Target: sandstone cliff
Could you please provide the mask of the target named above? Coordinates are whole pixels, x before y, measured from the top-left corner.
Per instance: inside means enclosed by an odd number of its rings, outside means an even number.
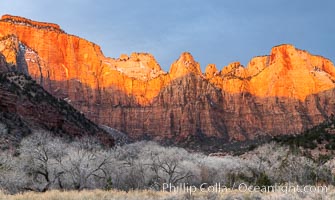
[[[30,75],[49,92],[57,97],[64,99],[97,123],[104,124],[122,131],[134,138],[150,137],[159,140],[168,139],[182,141],[192,136],[204,139],[210,137],[220,138],[226,141],[252,139],[261,136],[297,133],[322,122],[334,111],[334,94],[335,68],[330,60],[298,49],[291,45],[282,45],[273,47],[269,55],[252,58],[245,68],[238,61],[223,67],[220,72],[215,65],[209,65],[203,74],[198,63],[194,59],[190,53],[183,53],[171,66],[169,73],[163,72],[152,55],[143,53],[134,53],[130,56],[122,55],[116,59],[104,57],[99,46],[73,35],[66,34],[59,26],[36,22],[22,18],[7,15],[0,20],[0,50],[5,55],[8,62],[20,64],[22,70]]]
[[[88,136],[97,138],[101,143],[107,146],[111,146],[115,143],[113,137],[86,118],[85,119],[84,115],[62,100],[57,99],[48,93],[40,86],[28,76],[12,71],[10,64],[6,63],[2,54],[0,54],[0,123],[1,129],[0,148],[12,148],[19,144],[20,140],[25,136],[29,134],[34,130],[43,130],[50,131],[56,135],[71,139]]]

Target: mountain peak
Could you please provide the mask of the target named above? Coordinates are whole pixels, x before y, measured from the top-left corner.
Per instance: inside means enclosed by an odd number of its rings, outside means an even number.
[[[60,32],[64,32],[60,27],[59,25],[52,23],[44,22],[40,22],[34,21],[23,17],[8,15],[10,14],[7,14],[2,16],[0,21],[13,23],[14,24],[28,26],[36,27],[42,29],[46,29]]]
[[[238,77],[244,78],[246,75],[245,76],[246,71],[244,67],[243,66],[240,62],[234,62],[230,63],[221,70],[221,74],[226,75],[232,75]]]
[[[130,77],[145,81],[155,78],[162,74],[166,73],[163,71],[158,63],[154,57],[154,56],[148,53],[138,53],[134,52],[129,56],[125,54],[121,54],[119,58],[112,61],[112,65],[114,65],[116,70]]]
[[[218,69],[217,69],[215,64],[208,64],[205,70],[205,77],[208,79],[212,78],[216,75],[218,74]]]
[[[181,77],[188,74],[193,73],[199,75],[203,74],[202,73],[200,68],[200,64],[194,60],[193,56],[188,52],[184,52],[180,55],[179,59],[174,62],[171,66],[170,71],[170,75],[172,78],[176,78]]]

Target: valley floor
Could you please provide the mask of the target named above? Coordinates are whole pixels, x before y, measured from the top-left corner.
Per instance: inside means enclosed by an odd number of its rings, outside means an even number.
[[[190,200],[230,200],[234,199],[243,200],[255,199],[260,200],[298,200],[302,199],[315,200],[315,199],[322,200],[328,200],[335,199],[335,187],[330,187],[327,192],[321,193],[300,193],[290,192],[286,193],[282,192],[270,192],[266,193],[254,192],[243,192],[236,190],[219,193],[208,192],[184,193],[180,192],[180,193],[157,191],[141,190],[136,190],[128,192],[116,190],[105,191],[103,190],[95,190],[73,191],[63,191],[53,190],[43,193],[29,192],[12,195],[8,195],[3,192],[0,192],[0,200],[84,200],[126,200],[183,200],[181,199]]]

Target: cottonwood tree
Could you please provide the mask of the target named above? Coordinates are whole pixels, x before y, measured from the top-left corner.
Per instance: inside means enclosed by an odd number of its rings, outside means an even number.
[[[64,173],[61,177],[63,188],[65,184],[67,188],[79,189],[79,190],[87,188],[97,188],[102,187],[107,183],[108,174],[106,168],[107,165],[110,164],[110,153],[106,150],[96,147],[95,144],[90,145],[90,144],[78,142],[77,144],[73,144],[66,149],[67,155],[63,156],[61,160],[58,160],[58,164]]]
[[[11,163],[11,159],[9,154],[7,153],[9,152],[3,152],[1,153],[0,154],[0,186],[3,188],[7,188],[9,184],[8,175],[10,175],[11,169],[12,171]]]
[[[5,151],[0,154],[0,189],[2,189],[8,192],[13,194],[22,191],[22,187],[23,189],[27,184],[27,180],[26,175],[22,168],[22,160],[17,157],[14,157],[9,151]]]
[[[302,184],[309,184],[320,181],[320,178],[331,182],[333,177],[329,171],[334,168],[335,162],[318,163],[296,152],[292,153],[289,148],[273,143],[263,145],[248,153],[238,156],[213,157],[202,154],[189,153],[185,149],[173,147],[164,147],[153,142],[138,142],[118,147],[114,149],[103,149],[92,139],[84,139],[74,142],[68,142],[44,132],[40,131],[22,140],[18,155],[0,154],[0,187],[15,193],[24,190],[45,191],[51,189],[90,189],[97,188],[106,189],[115,188],[124,190],[137,189],[146,189],[150,188],[161,189],[163,183],[170,183],[174,185],[181,183],[188,183],[199,186],[204,182],[211,184],[220,182],[227,186],[231,186],[239,182],[258,184],[265,180],[278,183],[295,182]]]
[[[176,185],[178,182],[187,180],[193,176],[190,170],[189,170],[183,165],[182,161],[187,158],[188,152],[182,149],[178,148],[168,148],[170,147],[161,149],[156,148],[156,151],[152,151],[150,154],[150,158],[151,162],[147,164],[151,167],[150,168],[155,175],[154,177],[160,185],[163,181],[168,184]]]
[[[23,170],[26,174],[28,179],[29,184],[26,185],[24,189],[43,192],[51,188],[59,178],[59,177],[65,172],[58,167],[58,162],[66,153],[65,149],[66,145],[57,138],[53,137],[47,132],[38,132],[26,138],[21,142],[20,153],[21,164],[23,165]]]
[[[106,184],[108,175],[106,167],[109,162],[110,154],[108,150],[102,149],[94,139],[90,138],[77,139],[78,142],[65,142],[59,138],[51,135],[45,132],[38,132],[26,138],[21,142],[20,153],[20,161],[19,165],[22,165],[22,168],[26,175],[27,183],[23,189],[43,192],[49,189],[55,188],[64,189],[103,188]]]
[[[259,175],[265,174],[274,182],[278,183],[295,182],[301,184],[314,184],[318,177],[321,173],[317,164],[311,159],[305,156],[298,150],[293,151],[287,146],[280,145],[276,143],[272,142],[273,143],[266,144],[259,147],[253,151],[248,153],[249,157],[248,160],[254,165],[253,167],[255,175],[255,181],[262,176]]]
[[[168,183],[175,184],[181,181],[190,182],[187,180],[193,177],[192,168],[198,167],[192,163],[194,162],[188,159],[189,153],[181,148],[165,148],[153,142],[138,142],[117,148],[113,153],[113,162],[114,164],[112,174],[113,185],[117,188],[126,190],[133,189],[146,189],[151,188],[160,189],[163,183]]]
[[[113,153],[113,163],[114,163],[112,168],[115,169],[110,173],[114,175],[113,176],[112,180],[114,185],[115,183],[116,188],[127,190],[132,189],[145,189],[150,175],[148,172],[147,166],[145,165],[147,157],[141,154],[145,146],[146,146],[144,142],[137,142],[137,143],[126,145],[122,147],[118,147]]]

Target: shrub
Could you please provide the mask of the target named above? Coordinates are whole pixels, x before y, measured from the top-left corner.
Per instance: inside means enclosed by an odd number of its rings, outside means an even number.
[[[259,177],[258,177],[256,181],[256,185],[261,187],[266,186],[264,187],[268,186],[272,186],[273,184],[271,180],[269,178],[265,173],[261,173]]]

